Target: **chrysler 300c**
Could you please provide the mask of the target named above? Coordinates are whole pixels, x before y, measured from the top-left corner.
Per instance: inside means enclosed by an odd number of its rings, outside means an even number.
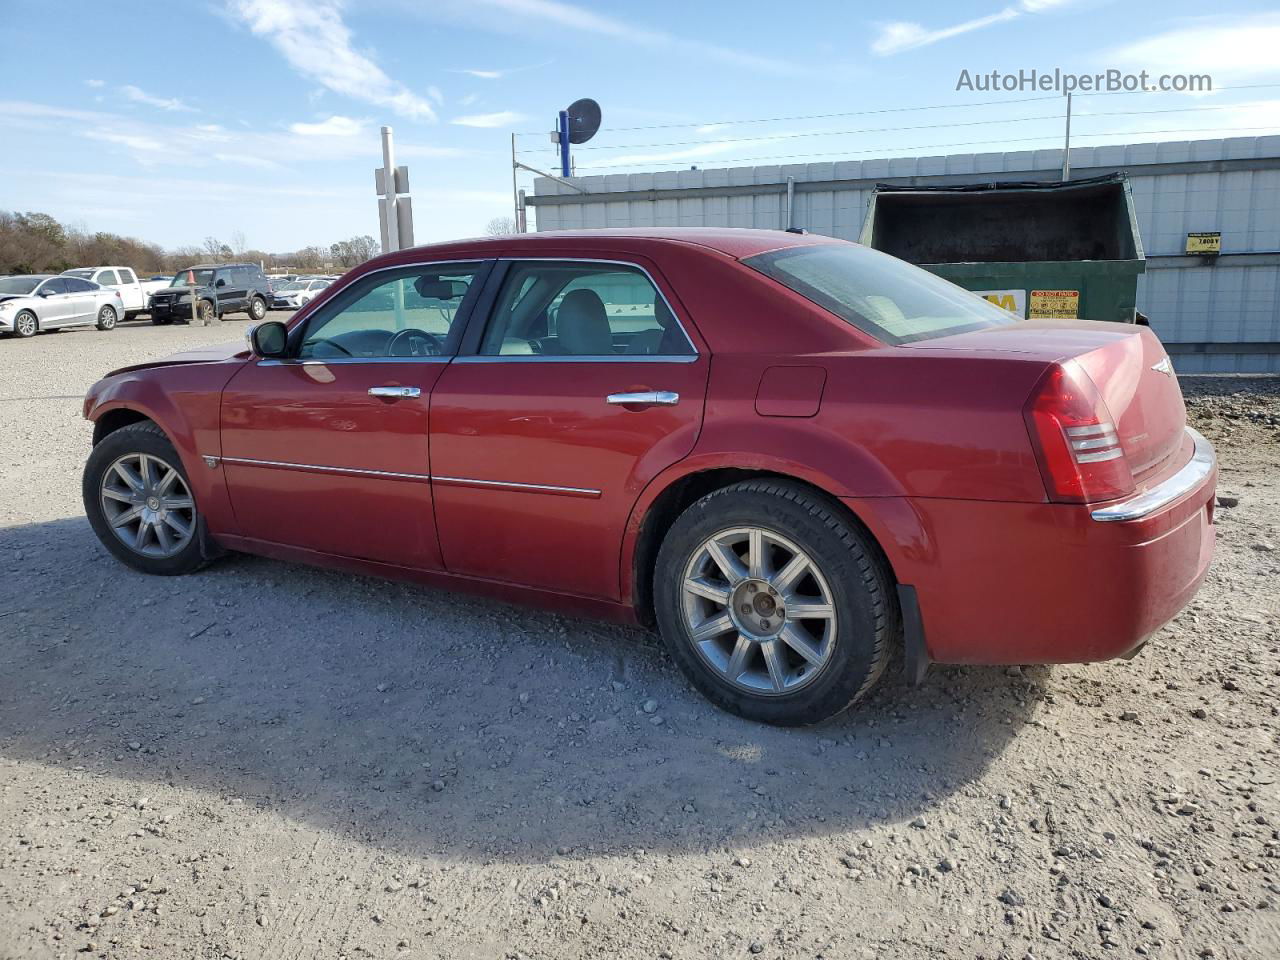
[[[1187,423],[1179,386],[1159,339],[1145,326],[1072,320],[1024,321],[915,267],[852,243],[768,230],[650,230],[533,234],[420,247],[379,257],[346,275],[288,321],[255,326],[248,348],[211,349],[117,370],[89,390],[84,413],[96,425],[82,490],[92,528],[117,558],[150,574],[189,573],[228,549],[459,589],[658,627],[675,661],[712,702],[745,716],[782,725],[815,722],[842,710],[870,689],[899,645],[913,677],[929,663],[1010,664],[1095,661],[1131,655],[1186,604],[1204,577],[1213,552],[1214,451]]]

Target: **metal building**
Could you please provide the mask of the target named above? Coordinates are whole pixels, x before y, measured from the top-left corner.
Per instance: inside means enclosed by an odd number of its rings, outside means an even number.
[[[1123,170],[1130,177],[1148,270],[1139,280],[1138,309],[1148,316],[1182,372],[1280,372],[1280,136],[1071,148],[1071,176],[1086,177]],[[571,182],[583,191],[540,177],[527,204],[535,208],[536,230],[642,226],[797,227],[849,240],[858,239],[871,191],[877,183],[927,185],[978,181],[1057,179],[1062,167],[1062,149],[575,177]],[[1212,245],[1213,239],[1188,234],[1220,234],[1220,253],[1186,252]]]

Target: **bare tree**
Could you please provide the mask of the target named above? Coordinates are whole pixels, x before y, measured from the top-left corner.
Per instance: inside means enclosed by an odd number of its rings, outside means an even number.
[[[379,243],[371,236],[367,235],[361,235],[330,245],[330,252],[333,259],[343,267],[352,267],[364,262],[378,254]]]
[[[513,217],[507,216],[493,217],[485,226],[485,234],[491,236],[497,236],[508,235],[516,233],[516,223]]]
[[[247,248],[245,234],[240,229],[232,232],[230,246],[237,258],[243,258]]]
[[[209,236],[203,240],[203,249],[210,259],[217,261],[226,260],[231,258],[233,254],[232,248],[215,237]]]

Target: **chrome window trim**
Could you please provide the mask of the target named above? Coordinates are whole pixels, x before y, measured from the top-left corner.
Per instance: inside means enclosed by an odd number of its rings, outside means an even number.
[[[602,493],[599,489],[509,481],[503,481],[374,470],[361,468],[330,466],[234,457],[202,455],[201,459],[210,470],[224,464],[272,468],[329,474],[367,476],[390,479],[421,481],[450,485],[508,489],[521,492],[548,493],[594,498],[600,497]]]
[[[697,346],[687,332],[686,326],[653,276],[643,265],[630,261],[590,257],[561,256],[557,257],[517,257],[505,256],[496,258],[498,263],[573,263],[598,264],[629,267],[643,274],[670,312],[692,353],[688,355],[587,356],[553,357],[542,355],[499,354],[491,355],[477,353],[464,356],[457,356],[457,360],[475,362],[482,359],[489,362],[526,361],[530,359],[543,360],[568,360],[572,362],[609,362],[641,360],[667,362],[696,362],[700,356]],[[486,320],[486,325],[492,318],[492,314]]]
[[[308,358],[304,359],[286,358],[275,358],[261,359],[257,361],[257,366],[298,366],[313,365],[318,366],[364,364],[405,363],[449,363],[454,357],[438,356],[436,357],[376,357],[372,358],[350,357],[327,359]]]
[[[1198,487],[1216,467],[1216,455],[1210,443],[1197,431],[1188,426],[1184,429],[1193,441],[1193,458],[1174,475],[1137,496],[1121,502],[1091,510],[1092,519],[1099,522],[1121,522],[1141,519],[1162,509]]]
[[[487,355],[469,354],[452,358],[452,362],[461,364],[482,363],[530,362],[591,363],[696,363],[700,356],[644,355],[592,356],[570,355]]]

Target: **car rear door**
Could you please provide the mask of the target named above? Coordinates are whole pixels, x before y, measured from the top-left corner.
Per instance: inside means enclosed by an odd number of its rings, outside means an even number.
[[[63,277],[66,290],[67,310],[63,322],[70,324],[81,324],[95,320],[98,307],[98,296],[102,288],[94,282],[74,277]]]
[[[438,531],[445,567],[451,572],[607,599],[618,599],[620,550],[627,519],[641,491],[657,474],[691,452],[701,426],[709,365],[707,351],[692,341],[679,320],[680,307],[651,264],[565,259],[502,262],[490,284],[487,324],[473,319],[462,354],[443,373],[433,391],[431,421],[432,478]]]
[[[214,458],[224,471],[241,537],[412,568],[441,568],[433,518],[429,452],[430,391],[456,348],[463,318],[479,293],[488,264],[470,263],[387,268],[359,277],[291,331],[289,359],[250,361],[230,380],[222,396],[221,449]]]

